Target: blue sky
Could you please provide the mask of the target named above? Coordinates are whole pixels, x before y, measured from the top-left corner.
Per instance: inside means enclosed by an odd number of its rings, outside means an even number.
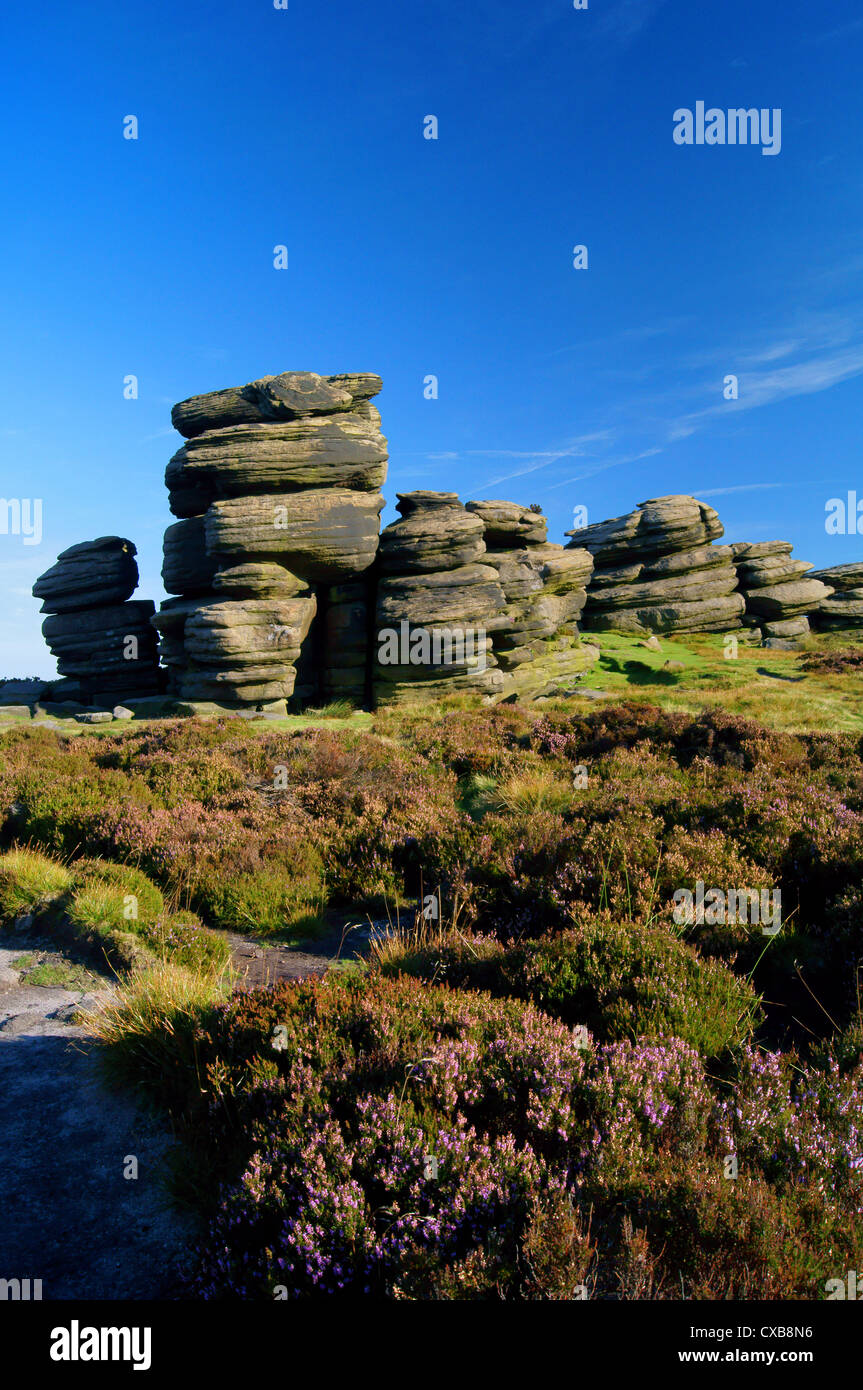
[[[129,535],[139,547],[140,597],[160,598],[161,534],[170,521],[163,471],[180,440],[170,427],[170,404],[186,396],[284,370],[377,371],[385,380],[379,403],[391,454],[385,521],[392,518],[396,491],[425,487],[541,504],[559,541],[579,504],[597,521],[661,493],[697,492],[719,509],[729,540],[785,538],[819,566],[863,558],[863,535],[827,536],[825,501],[863,486],[860,440],[863,327],[862,15],[856,0],[591,0],[585,12],[565,0],[290,0],[286,12],[263,0],[149,0],[128,7],[95,0],[76,8],[50,0],[3,16],[2,146],[6,197],[0,232],[3,331],[0,337],[0,497],[43,499],[42,543],[0,533],[0,675],[53,674],[30,585],[65,546],[103,534]],[[782,109],[782,151],[766,158],[757,146],[677,146],[672,113],[702,100],[710,107]],[[588,270],[573,269],[573,245],[588,246]],[[723,400],[723,379],[739,376],[739,400]],[[288,245],[289,269],[273,269],[275,245]],[[439,140],[423,139],[423,118],[438,117]],[[123,139],[123,118],[137,115],[139,139]],[[139,377],[139,399],[123,399],[126,375]],[[424,399],[423,379],[438,376],[439,399]]]

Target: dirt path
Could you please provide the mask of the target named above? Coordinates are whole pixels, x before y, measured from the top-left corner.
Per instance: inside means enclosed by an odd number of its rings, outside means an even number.
[[[364,957],[367,953],[372,936],[385,934],[389,926],[387,918],[372,920],[357,916],[347,918],[335,917],[323,935],[288,946],[230,932],[226,933],[232,949],[232,965],[238,973],[237,986],[243,989],[251,989],[285,979],[300,979],[323,974],[334,961],[347,961]]]
[[[111,988],[110,981],[83,970],[52,944],[21,933],[3,933],[0,958],[0,1279],[42,1279],[42,1299],[113,1299],[170,1297],[175,1285],[178,1260],[190,1233],[186,1223],[167,1208],[157,1173],[171,1137],[139,1111],[133,1100],[105,1088],[96,1059],[82,1047],[87,1032],[72,1021],[79,1006],[98,1002]],[[124,1167],[131,1172],[130,1156],[137,1159],[138,1178],[124,1177]]]
[[[159,1176],[172,1136],[137,1107],[133,1097],[107,1089],[88,1044],[87,1030],[75,1021],[78,1011],[111,997],[115,982],[35,933],[12,930],[0,939],[0,1279],[42,1281],[42,1299],[127,1299],[170,1298],[178,1292],[178,1266],[193,1234],[193,1225],[168,1207]],[[279,980],[322,975],[333,962],[366,955],[372,934],[387,930],[387,922],[356,918],[334,919],[324,934],[294,947],[229,934],[238,987],[250,989]],[[137,1178],[124,1176],[131,1158],[137,1160]]]

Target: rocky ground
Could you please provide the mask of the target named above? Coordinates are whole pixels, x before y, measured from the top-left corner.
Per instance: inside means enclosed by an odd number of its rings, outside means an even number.
[[[78,1298],[168,1298],[175,1294],[182,1257],[191,1233],[189,1222],[168,1205],[161,1178],[172,1135],[129,1097],[107,1089],[79,1016],[113,996],[116,982],[29,929],[4,932],[0,947],[0,1183],[4,1214],[0,1229],[0,1279],[41,1279],[43,1300]],[[229,934],[239,989],[324,973],[332,963],[363,955],[373,932],[386,929],[386,923],[355,919],[333,921],[319,937],[293,948]],[[126,1177],[132,1159],[138,1160],[138,1177]]]
[[[173,1288],[186,1232],[182,1219],[167,1209],[158,1175],[171,1135],[144,1115],[132,1099],[107,1090],[96,1059],[87,1048],[87,1030],[76,1021],[78,1010],[110,997],[113,982],[86,969],[50,943],[24,932],[5,933],[0,951],[0,1163],[4,1212],[0,1235],[0,1278],[42,1279],[42,1299],[118,1299],[168,1296]],[[137,1178],[123,1176],[133,1168],[129,1158],[137,1159]]]
[[[79,1013],[111,998],[116,982],[28,929],[5,932],[0,949],[0,1186],[3,1196],[3,1220],[0,1229],[0,1279],[42,1280],[42,1299],[138,1299],[174,1297],[184,1250],[191,1234],[190,1223],[167,1203],[160,1176],[171,1141],[170,1132],[136,1105],[134,1098],[107,1089]],[[260,943],[238,935],[230,936],[239,988],[252,988],[286,978],[297,979],[325,972],[331,962],[362,955],[372,933],[387,923],[334,922],[323,935],[297,949]],[[137,1160],[137,1177],[124,1177],[132,1159]]]

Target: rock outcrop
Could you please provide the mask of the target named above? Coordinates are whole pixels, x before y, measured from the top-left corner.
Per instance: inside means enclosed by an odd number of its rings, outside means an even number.
[[[379,534],[388,449],[372,399],[382,387],[374,374],[285,373],[187,399],[174,407],[171,418],[184,439],[164,475],[175,520],[164,535],[163,581],[169,596],[155,615],[152,604],[130,599],[139,579],[133,544],[110,536],[69,548],[33,588],[47,616],[42,630],[58,661],[62,679],[50,686],[55,697],[112,704],[127,699],[183,710],[254,707],[283,712],[287,698],[388,705],[467,690],[492,698],[535,698],[567,690],[599,655],[578,628],[652,634],[745,631],[744,640],[793,649],[808,634],[810,614],[821,627],[863,626],[863,562],[815,572],[784,542],[718,544],[724,532],[715,509],[689,495],[650,498],[625,515],[570,532],[566,547],[548,541],[546,520],[537,509],[502,500],[460,501],[455,491],[397,493],[399,518]]]
[[[863,561],[849,563],[810,573],[809,579],[821,582],[832,589],[832,594],[824,598],[812,617],[815,625],[823,629],[863,627]]]
[[[809,614],[818,609],[832,590],[808,573],[813,569],[811,563],[791,559],[792,547],[790,542],[773,541],[753,543],[738,542],[732,547],[740,588],[746,603],[745,625],[760,628],[765,645],[788,649],[794,649],[809,633]]]
[[[595,656],[595,649],[580,644],[578,623],[586,602],[588,582],[593,570],[593,557],[586,549],[569,549],[547,541],[547,519],[535,510],[504,501],[475,501],[466,503],[467,511],[482,520],[486,551],[482,563],[495,569],[506,602],[503,612],[492,620],[490,629],[495,657],[504,674],[504,691],[527,694],[557,683],[565,685],[579,675]]]
[[[387,454],[379,413],[369,400],[382,388],[380,378],[368,373],[325,377],[310,373],[286,373],[189,399],[173,407],[172,421],[186,440],[165,470],[171,509],[181,519],[166,532],[163,577],[171,598],[154,618],[172,693],[186,700],[245,704],[268,703],[290,697],[365,700],[368,683],[369,590],[365,576],[377,554]]]
[[[588,586],[583,626],[589,630],[609,629],[626,632],[725,632],[740,628],[745,603],[738,591],[732,548],[713,544],[725,531],[714,509],[690,496],[676,495],[648,500],[626,515],[566,533],[573,538],[566,549],[584,549],[593,556],[594,570]]]
[[[372,680],[374,704],[397,704],[423,696],[465,690],[494,694],[502,691],[503,679],[492,649],[490,625],[505,612],[506,600],[495,568],[485,562],[484,522],[465,509],[455,493],[420,491],[397,495],[400,518],[381,533],[377,575]]]
[[[55,694],[89,703],[96,701],[107,703],[156,693],[160,687],[156,643],[150,620],[155,610],[152,601],[130,599],[139,582],[135,546],[127,539],[110,536],[72,546],[60,555],[55,565],[38,578],[32,589],[35,597],[43,599],[41,611],[47,615],[41,629],[63,680],[54,684]]]

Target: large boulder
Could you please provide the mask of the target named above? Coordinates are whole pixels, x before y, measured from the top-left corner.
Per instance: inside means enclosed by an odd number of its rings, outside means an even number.
[[[464,509],[455,493],[418,492],[397,495],[401,518],[382,532],[373,635],[373,696],[376,704],[391,704],[463,690],[493,694],[502,692],[502,676],[497,669],[489,630],[507,602],[495,568],[484,563],[483,520]]]
[[[848,563],[818,571],[813,571],[809,577],[820,581],[832,588],[836,595],[863,589],[863,561]]]
[[[190,438],[209,430],[240,424],[277,421],[350,411],[377,394],[382,388],[381,378],[373,374],[344,374],[326,377],[306,372],[284,372],[273,376],[265,376],[240,387],[228,388],[191,397],[175,405],[172,410],[172,423],[179,433]]]
[[[542,543],[547,540],[547,520],[541,513],[508,501],[490,500],[486,501],[469,501],[465,505],[467,511],[479,517],[483,523],[486,549],[508,550],[525,544]]]
[[[194,596],[211,592],[217,566],[216,561],[207,553],[206,546],[204,516],[196,516],[176,523],[167,529],[164,535],[162,577],[164,586],[168,594]]]
[[[348,413],[273,423],[243,424],[205,432],[187,441],[169,462],[165,476],[172,512],[183,517],[206,509],[203,500],[259,493],[290,492],[305,488],[335,487],[376,492],[386,479],[387,445],[379,427],[381,417],[370,407],[375,419]]]
[[[126,538],[107,536],[74,545],[61,553],[54,565],[36,580],[32,591],[34,596],[43,600],[41,612],[54,614],[123,603],[131,596],[138,584],[138,568],[135,560],[136,546]]]
[[[732,548],[711,543],[723,535],[723,527],[715,510],[692,496],[674,495],[648,500],[626,515],[569,532],[572,546],[582,547],[594,556],[594,571],[590,578],[583,621],[586,629],[657,633],[723,631],[740,627],[744,603],[737,590]]]
[[[808,578],[821,581],[834,592],[822,601],[813,618],[818,627],[828,629],[855,628],[863,627],[863,561],[848,563],[811,573]]]
[[[225,499],[214,502],[206,515],[206,542],[209,553],[219,559],[221,569],[230,561],[276,560],[304,579],[334,582],[363,573],[374,561],[378,545],[379,517],[385,502],[380,494],[333,488],[290,493]]]
[[[402,518],[386,527],[380,537],[380,570],[382,574],[424,573],[461,568],[476,563],[485,553],[483,520],[464,509],[455,493],[417,491],[409,494],[397,494],[397,508]]]
[[[186,616],[183,639],[186,661],[179,692],[182,698],[197,700],[217,699],[250,703],[288,697],[294,692],[295,664],[316,612],[316,598],[311,595],[292,599],[230,601],[202,604]]]
[[[644,501],[632,513],[568,532],[572,546],[590,551],[594,556],[598,568],[631,561],[638,556],[648,555],[652,556],[701,547],[722,536],[724,529],[714,509],[693,497],[684,495],[672,495]]]
[[[764,639],[774,645],[800,642],[809,631],[808,615],[819,609],[833,590],[811,574],[811,563],[791,559],[792,546],[790,542],[768,541],[754,543],[738,542],[732,547],[740,588],[745,598],[747,619],[761,626]],[[805,627],[799,622],[789,630],[786,624],[806,618]]]
[[[129,601],[125,603],[47,616],[41,630],[57,662],[59,674],[64,677],[75,677],[91,698],[154,693],[159,687],[157,667],[156,636],[150,621],[154,613],[154,604],[150,601]]]

